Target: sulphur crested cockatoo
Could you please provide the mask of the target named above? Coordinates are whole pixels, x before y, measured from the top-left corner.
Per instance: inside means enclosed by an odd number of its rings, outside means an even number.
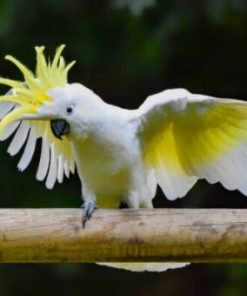
[[[64,46],[60,46],[51,62],[47,61],[44,55],[44,47],[36,47],[37,63],[35,74],[13,57],[9,55],[5,58],[15,64],[23,74],[23,82],[0,77],[0,83],[6,85],[11,89],[7,94],[0,97],[0,139],[4,140],[15,134],[7,151],[12,155],[16,155],[24,145],[25,147],[18,165],[20,171],[25,170],[32,158],[38,137],[42,139],[40,160],[36,176],[37,180],[46,180],[46,187],[51,189],[57,180],[60,184],[76,167],[82,184],[82,194],[84,202],[84,222],[91,216],[96,206],[104,208],[118,208],[121,202],[133,208],[144,207],[153,208],[152,201],[158,184],[169,201],[184,196],[197,180],[203,178],[212,183],[219,182],[229,190],[237,189],[247,196],[247,102],[230,99],[221,99],[203,95],[193,94],[184,89],[176,89],[168,90],[149,96],[137,110],[126,110],[106,103],[91,90],[81,84],[67,82],[67,75],[74,62],[67,65],[61,55]],[[159,263],[108,263],[108,265],[134,270],[162,270],[184,266],[184,263],[171,264]]]

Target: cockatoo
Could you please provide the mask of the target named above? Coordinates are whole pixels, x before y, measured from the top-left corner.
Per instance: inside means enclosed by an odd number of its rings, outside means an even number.
[[[42,139],[40,159],[36,176],[37,180],[46,180],[46,187],[52,189],[56,181],[60,182],[74,172],[76,167],[82,186],[82,195],[84,202],[83,224],[90,218],[96,206],[103,208],[118,208],[121,202],[132,208],[146,207],[153,208],[152,201],[158,184],[169,200],[183,197],[198,179],[205,179],[211,183],[219,182],[229,190],[238,190],[247,196],[247,102],[230,99],[221,99],[204,95],[193,94],[184,89],[171,89],[149,96],[137,110],[128,110],[108,104],[90,89],[80,83],[67,83],[67,75],[74,62],[66,65],[62,54],[64,44],[57,49],[52,61],[48,62],[44,54],[44,47],[36,47],[37,61],[35,74],[12,56],[6,56],[23,74],[23,82],[0,77],[0,83],[11,88],[6,95],[0,96],[0,137],[2,141],[15,134],[8,149],[9,155],[16,155],[24,145],[24,150],[18,165],[20,171],[25,170],[32,159],[38,138]],[[146,270],[165,270],[169,268],[182,267],[186,263],[108,263],[108,265],[139,271]]]

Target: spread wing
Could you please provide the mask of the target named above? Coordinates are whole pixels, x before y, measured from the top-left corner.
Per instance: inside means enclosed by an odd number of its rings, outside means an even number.
[[[212,97],[192,94],[184,89],[177,89],[165,91],[149,97],[137,111],[138,127],[138,134],[140,138],[141,145],[146,166],[151,169],[154,169],[156,181],[161,187],[168,199],[173,199],[184,196],[198,179],[204,178],[211,183],[219,182],[226,188],[230,190],[237,189],[247,196],[247,103],[242,101],[227,99],[220,99]]]
[[[70,172],[74,173],[75,167],[75,162],[70,143],[67,137],[65,137],[61,140],[54,137],[51,131],[49,121],[33,120],[14,121],[8,125],[0,136],[0,140],[3,141],[14,135],[8,148],[8,153],[12,156],[16,155],[24,147],[21,157],[18,164],[18,168],[21,172],[26,169],[30,163],[33,157],[37,143],[37,139],[42,138],[40,159],[36,176],[37,180],[41,181],[46,179],[46,188],[52,189],[56,181],[60,183],[63,181],[64,175],[69,178]],[[0,120],[4,118],[8,113],[19,107],[16,103],[2,101],[4,102],[0,102]]]

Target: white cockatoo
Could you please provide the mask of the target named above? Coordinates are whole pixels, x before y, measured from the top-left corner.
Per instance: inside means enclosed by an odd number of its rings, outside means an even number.
[[[7,151],[13,156],[25,147],[17,167],[21,171],[25,170],[32,159],[38,137],[42,139],[40,160],[36,176],[37,180],[46,180],[46,187],[51,189],[57,180],[60,184],[76,167],[82,184],[82,195],[84,202],[83,224],[91,216],[96,206],[103,208],[118,208],[121,202],[132,208],[146,207],[153,208],[152,202],[158,184],[168,199],[172,200],[185,195],[198,179],[205,179],[211,183],[219,182],[229,190],[238,190],[247,196],[247,103],[243,101],[217,98],[203,95],[193,94],[184,89],[171,89],[149,96],[137,110],[127,110],[106,103],[91,90],[81,84],[67,82],[67,75],[74,62],[67,65],[61,55],[64,46],[60,46],[51,62],[47,61],[44,55],[44,47],[36,47],[37,63],[35,74],[11,55],[5,58],[15,64],[23,74],[23,82],[0,77],[0,83],[6,85],[11,89],[7,94],[0,97],[0,139],[4,140],[15,134]],[[109,265],[137,271],[146,270],[158,271],[184,266],[184,263],[106,263]]]

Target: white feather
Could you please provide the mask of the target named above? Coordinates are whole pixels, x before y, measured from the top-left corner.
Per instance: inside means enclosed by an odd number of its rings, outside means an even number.
[[[50,156],[50,150],[49,145],[45,137],[42,140],[41,150],[41,154],[38,169],[36,175],[36,179],[40,181],[44,180],[47,174],[48,168],[49,168]]]
[[[16,121],[10,124],[5,128],[3,132],[0,136],[0,141],[4,141],[10,137],[16,130],[19,125],[20,125],[20,121]]]
[[[7,151],[12,156],[16,155],[20,150],[24,144],[26,140],[30,127],[27,121],[22,121],[16,132],[16,133]]]
[[[186,266],[190,264],[188,263],[97,263],[97,264],[105,266],[117,268],[121,269],[128,270],[135,272],[145,272],[143,271],[152,272],[161,272],[166,271],[170,269],[181,268]]]
[[[62,184],[64,175],[63,166],[64,162],[63,157],[62,155],[59,155],[58,160],[58,164],[57,175],[57,179],[60,184],[61,182]]]
[[[197,177],[191,176],[189,176],[182,172],[174,174],[168,173],[166,167],[159,165],[155,170],[157,181],[165,195],[167,199],[172,200],[174,200],[179,197],[180,198],[184,196],[192,187],[196,182],[197,181]]]
[[[65,160],[64,163],[64,172],[66,177],[69,178],[70,173],[68,161]]]
[[[35,150],[36,144],[36,137],[34,129],[31,128],[25,148],[25,149],[19,162],[17,166],[20,171],[24,171],[30,163],[30,160],[31,162]]]
[[[74,161],[70,161],[70,171],[73,175],[75,172],[75,162]]]
[[[16,104],[12,102],[7,102],[7,101],[5,102],[0,102],[0,119],[1,119],[6,116],[6,114],[10,112],[15,106]]]
[[[150,196],[153,196],[154,197],[156,193],[157,187],[157,183],[155,173],[156,172],[152,169],[151,169],[148,174],[147,177],[147,184],[150,191]]]
[[[235,190],[237,189],[245,195],[247,195],[247,176],[246,172],[247,164],[247,153],[246,155],[247,147],[247,143],[242,143],[242,144],[228,152],[228,153],[222,156],[217,160],[213,163],[208,164],[207,166],[201,167],[196,168],[197,173],[201,178],[205,178],[208,182],[213,183],[220,182],[226,189],[231,190]]]
[[[46,186],[48,189],[52,189],[54,186],[56,180],[57,174],[57,155],[55,154],[54,145],[52,144],[50,148],[51,152],[50,163],[48,175],[46,181]]]

